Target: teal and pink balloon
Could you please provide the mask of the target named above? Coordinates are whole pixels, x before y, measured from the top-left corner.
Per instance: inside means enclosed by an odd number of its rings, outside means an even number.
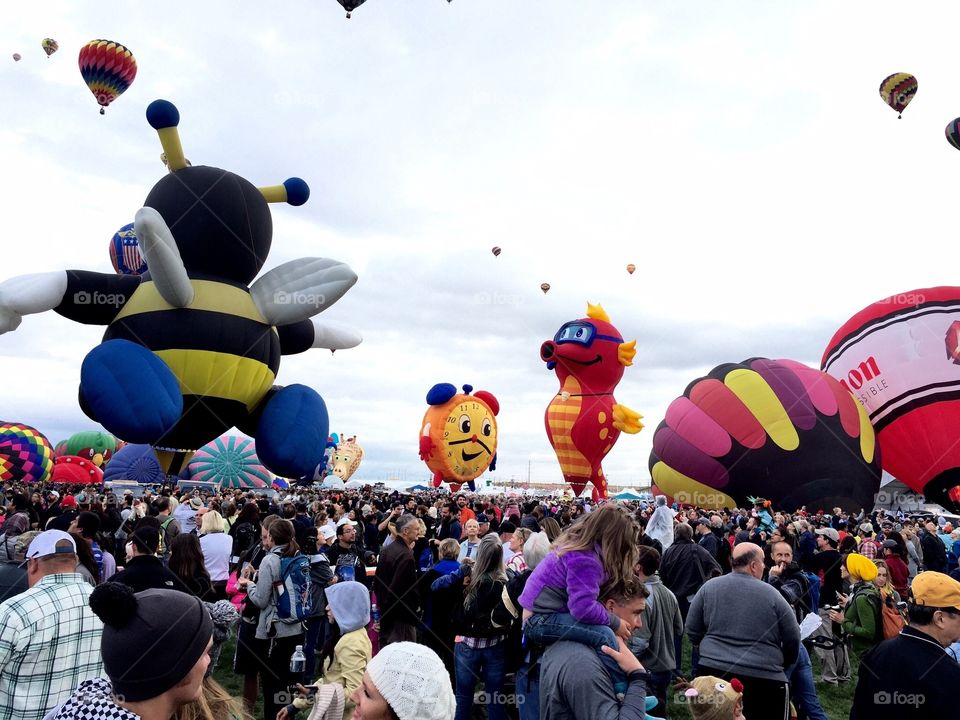
[[[0,422],[0,482],[13,482],[36,483],[48,480],[52,471],[54,462],[54,452],[53,447],[47,438],[33,427],[20,423]]]
[[[222,487],[245,488],[270,488],[275,476],[263,466],[257,455],[254,440],[244,437],[224,435],[205,445],[195,453],[187,468],[187,473],[190,480],[214,482]]]
[[[810,511],[837,506],[854,511],[872,508],[881,477],[880,455],[873,428],[860,403],[833,377],[795,361],[752,358],[742,362],[723,364],[688,385],[682,396],[672,402],[655,433],[649,463],[652,480],[662,493],[680,502],[715,509],[747,506],[749,496],[771,499],[775,507],[790,511],[806,506]]]

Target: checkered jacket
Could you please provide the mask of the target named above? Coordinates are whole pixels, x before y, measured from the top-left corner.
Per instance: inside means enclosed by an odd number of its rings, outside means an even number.
[[[89,607],[89,597],[93,588],[77,573],[45,575],[35,586],[20,594],[0,603],[0,720],[41,720],[48,711],[67,699],[83,680],[104,676],[100,647],[103,624]]]
[[[108,679],[96,678],[83,682],[59,708],[49,716],[50,720],[140,720],[140,716],[121,707],[113,696],[112,686]]]

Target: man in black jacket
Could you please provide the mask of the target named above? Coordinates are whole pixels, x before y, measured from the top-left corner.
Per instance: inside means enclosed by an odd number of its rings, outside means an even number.
[[[420,600],[417,587],[415,562],[412,549],[417,539],[419,527],[416,517],[410,514],[403,514],[396,521],[397,536],[394,542],[385,548],[380,556],[374,580],[374,589],[381,614],[380,629],[380,648],[395,642],[416,641],[416,628],[420,620]]]
[[[910,624],[896,637],[881,642],[862,657],[850,720],[898,720],[946,718],[956,714],[956,690],[960,685],[960,666],[943,649],[960,639],[960,583],[942,573],[927,571],[916,575],[911,586],[908,605]]]
[[[947,567],[946,548],[942,540],[938,536],[936,523],[931,521],[926,523],[924,527],[924,532],[921,534],[920,539],[923,556],[923,563],[926,570],[934,571],[943,573],[947,573]]]
[[[131,559],[126,563],[124,570],[112,576],[111,581],[125,584],[133,588],[136,593],[149,589],[173,589],[186,591],[185,587],[176,575],[165,566],[157,555],[159,543],[159,531],[151,526],[140,526],[130,536]]]
[[[331,545],[327,551],[329,562],[339,582],[354,580],[363,584],[369,588],[370,584],[366,575],[365,552],[357,541],[357,531],[356,524],[344,515],[336,525],[336,542]]]

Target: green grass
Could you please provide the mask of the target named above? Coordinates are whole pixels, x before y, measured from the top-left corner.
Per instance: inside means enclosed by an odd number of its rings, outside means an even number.
[[[242,699],[243,693],[243,678],[234,673],[232,667],[236,643],[235,635],[224,642],[218,663],[213,672],[214,679],[222,685],[234,698]],[[253,718],[262,718],[263,710],[262,697],[258,697]]]

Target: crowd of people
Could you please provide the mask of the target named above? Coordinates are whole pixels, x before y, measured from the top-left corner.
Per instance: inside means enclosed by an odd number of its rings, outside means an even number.
[[[823,718],[811,654],[818,658],[820,684],[856,683],[850,718],[938,718],[953,710],[952,690],[960,676],[960,585],[957,567],[960,531],[939,519],[822,509],[779,512],[760,499],[754,507],[711,511],[656,502],[617,503],[427,492],[411,495],[386,490],[326,491],[295,487],[281,494],[227,489],[214,493],[147,490],[139,497],[79,489],[26,488],[7,484],[0,528],[0,719],[246,720],[261,706],[264,720],[359,718],[465,720],[482,711],[489,719],[664,718],[681,702],[697,720]],[[212,675],[217,666],[236,677],[243,692],[234,698]],[[231,659],[219,657],[228,638],[235,650]],[[685,673],[684,637],[693,650]]]

